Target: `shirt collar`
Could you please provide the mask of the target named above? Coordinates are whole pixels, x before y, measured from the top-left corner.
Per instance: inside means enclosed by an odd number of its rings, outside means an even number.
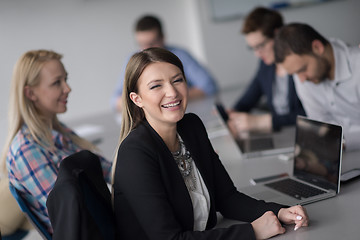
[[[341,82],[343,82],[351,78],[352,75],[351,66],[349,62],[349,53],[347,45],[342,41],[340,40],[334,39],[329,40],[333,50],[333,51],[335,63],[334,82],[335,84]]]
[[[52,132],[52,139],[54,143],[55,146],[62,146],[63,144],[63,135],[59,132],[53,129]]]
[[[63,148],[63,146],[70,143],[72,141],[67,137],[63,135],[63,134],[56,130],[52,129],[51,133],[52,135],[52,140],[54,144],[57,148]],[[22,131],[24,135],[28,137],[31,136],[30,130],[29,130],[28,126],[24,123],[22,127]],[[67,131],[69,130],[67,128],[63,126],[66,132]]]

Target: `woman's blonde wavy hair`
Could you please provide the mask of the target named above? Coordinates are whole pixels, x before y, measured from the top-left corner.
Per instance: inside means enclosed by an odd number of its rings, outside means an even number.
[[[1,156],[0,163],[1,172],[5,175],[6,169],[6,158],[13,139],[23,124],[27,124],[31,135],[35,140],[37,142],[43,146],[51,149],[54,145],[51,133],[52,129],[56,130],[68,137],[77,145],[84,149],[93,150],[97,149],[94,145],[78,136],[65,131],[62,125],[56,116],[52,121],[51,126],[47,126],[40,113],[32,101],[25,96],[24,92],[25,86],[36,87],[40,82],[40,73],[45,63],[51,60],[56,60],[61,61],[62,55],[53,51],[45,50],[35,50],[27,52],[22,55],[15,65],[13,71],[13,75],[10,88],[10,92],[8,118],[8,125],[9,123],[8,133],[4,148]]]

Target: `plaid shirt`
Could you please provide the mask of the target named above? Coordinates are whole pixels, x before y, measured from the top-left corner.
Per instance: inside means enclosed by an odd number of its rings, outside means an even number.
[[[37,143],[31,135],[29,129],[25,123],[14,138],[11,145],[8,153],[6,162],[9,176],[9,182],[22,192],[22,195],[29,204],[31,209],[48,228],[49,232],[53,233],[46,206],[46,200],[55,183],[59,169],[60,163],[65,157],[81,150],[83,150],[73,143],[69,138],[54,130],[52,132],[52,137],[55,147],[55,151],[50,151]],[[110,182],[111,174],[111,162],[105,160],[104,158],[100,157],[106,182]],[[65,130],[74,134],[68,127],[64,126]]]

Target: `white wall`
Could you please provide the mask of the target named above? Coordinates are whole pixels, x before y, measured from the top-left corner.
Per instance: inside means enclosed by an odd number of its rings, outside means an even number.
[[[60,117],[65,120],[87,116],[97,113],[110,110],[109,100],[114,88],[125,58],[133,51],[137,49],[133,36],[133,24],[140,15],[147,13],[153,13],[159,16],[163,21],[165,33],[169,43],[179,45],[191,51],[200,59],[205,59],[201,46],[198,17],[192,0],[178,0],[174,1],[160,0],[66,0],[0,0],[0,77],[1,81],[0,96],[0,146],[2,146],[6,134],[7,124],[7,110],[8,94],[13,66],[21,54],[29,50],[42,48],[54,50],[64,55],[63,62],[69,74],[69,83],[72,88],[72,93],[70,94],[67,113]]]
[[[221,88],[226,88],[247,83],[254,73],[257,61],[251,52],[247,50],[244,38],[240,34],[242,19],[224,22],[213,22],[211,18],[208,0],[63,0],[0,0],[0,77],[1,81],[0,96],[0,147],[2,146],[6,133],[6,122],[8,94],[13,65],[23,52],[30,50],[42,48],[56,50],[64,55],[63,62],[69,74],[69,83],[72,89],[69,100],[67,113],[61,117],[65,120],[78,118],[109,110],[109,98],[112,93],[125,57],[136,48],[133,36],[133,24],[138,17],[145,13],[156,13],[163,21],[168,43],[179,45],[191,51],[201,61],[206,64],[217,79]],[[282,11],[286,21],[303,21],[311,24],[326,36],[340,37],[350,43],[356,44],[360,42],[360,33],[356,24],[360,21],[360,0],[344,0],[331,2],[315,6]]]

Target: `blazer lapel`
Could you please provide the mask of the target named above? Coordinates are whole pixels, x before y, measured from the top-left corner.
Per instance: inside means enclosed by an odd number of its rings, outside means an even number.
[[[193,230],[194,222],[194,216],[192,202],[186,186],[184,182],[183,178],[173,157],[172,154],[162,139],[157,133],[150,125],[147,121],[145,125],[149,131],[154,140],[158,142],[157,146],[161,146],[157,151],[159,154],[159,158],[163,160],[160,163],[160,169],[164,178],[164,184],[168,192],[169,200],[172,205],[177,216],[179,216],[179,221],[186,230]]]
[[[275,64],[270,67],[268,72],[266,73],[267,75],[266,77],[267,81],[265,81],[265,91],[267,91],[267,95],[269,99],[268,98],[268,102],[272,103],[273,95],[273,87],[275,80],[276,75],[275,70],[276,69]]]
[[[202,159],[202,155],[199,150],[201,148],[196,144],[203,141],[197,139],[198,135],[194,136],[194,131],[197,131],[191,127],[193,126],[187,126],[183,127],[182,124],[178,125],[178,132],[183,140],[186,147],[189,151],[196,165],[196,166],[200,173],[204,182],[207,187],[209,194],[211,203],[209,217],[207,227],[213,227],[216,223],[216,212],[214,202],[215,204],[214,194],[212,184],[209,179],[211,179],[211,176],[208,176],[206,169],[207,168],[206,164],[206,160]],[[192,131],[185,131],[188,129],[192,129]],[[202,139],[202,140],[207,141],[207,139]]]

